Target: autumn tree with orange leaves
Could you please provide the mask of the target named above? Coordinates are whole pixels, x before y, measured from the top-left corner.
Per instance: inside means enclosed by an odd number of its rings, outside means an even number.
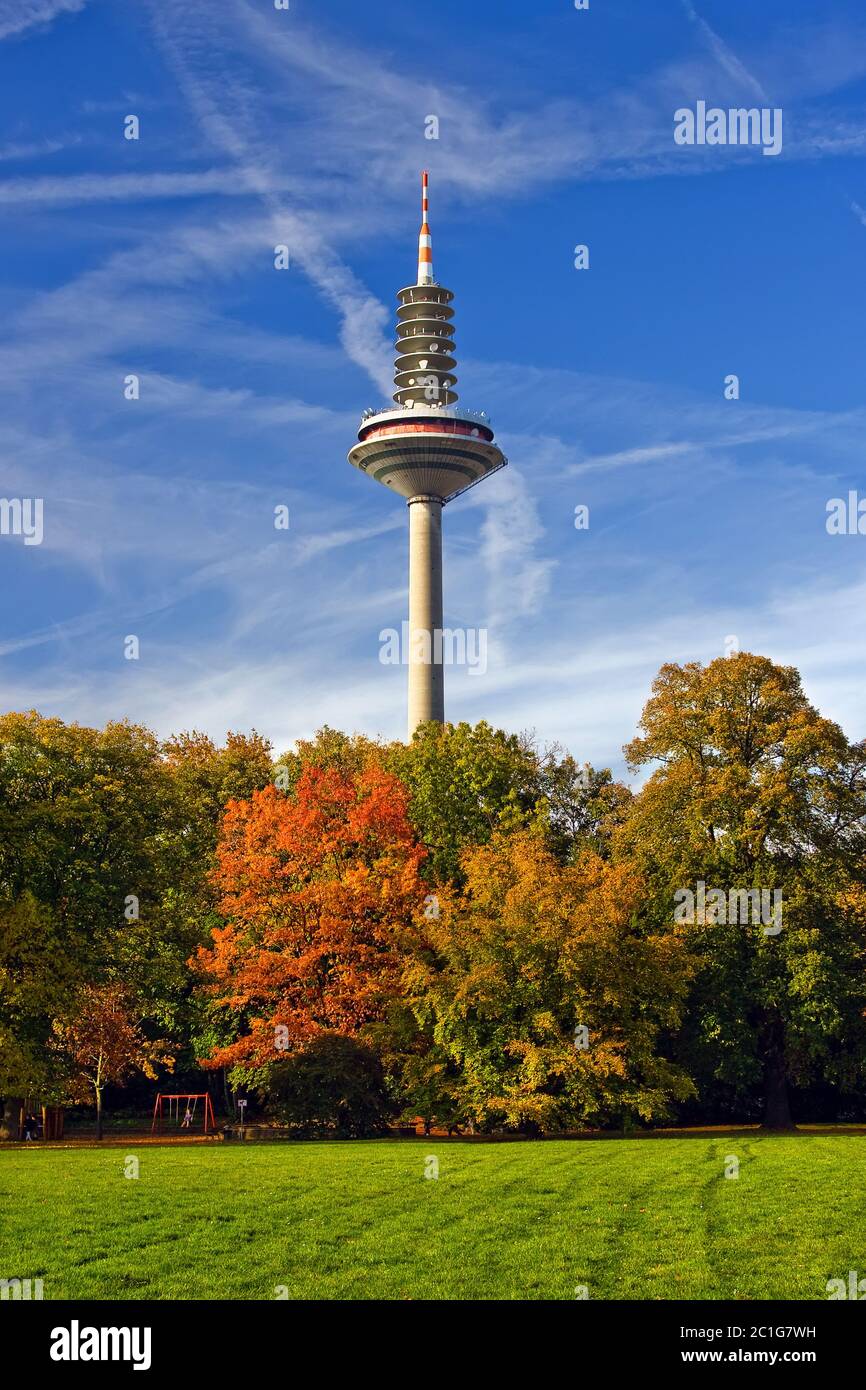
[[[405,943],[427,892],[418,874],[424,855],[407,816],[407,793],[398,779],[374,765],[353,775],[333,768],[305,767],[290,796],[273,786],[254,792],[250,800],[230,802],[224,816],[214,875],[227,925],[213,931],[213,947],[199,950],[196,962],[213,1004],[230,1023],[231,1039],[214,1050],[205,1065],[236,1067],[240,1076],[254,1080],[274,1063],[326,1033],[355,1037],[364,1026],[382,1018],[398,991]]]

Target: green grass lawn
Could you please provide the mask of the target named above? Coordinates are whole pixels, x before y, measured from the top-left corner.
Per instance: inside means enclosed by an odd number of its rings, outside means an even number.
[[[45,1298],[272,1299],[283,1284],[293,1299],[574,1299],[577,1285],[587,1285],[590,1299],[825,1299],[827,1280],[855,1269],[866,1278],[866,1137],[813,1135],[769,1137],[749,1136],[498,1144],[446,1144],[436,1140],[128,1148],[140,1161],[139,1179],[124,1178],[124,1148],[0,1151],[0,1277],[43,1277]],[[426,1155],[439,1158],[439,1179],[424,1179]],[[729,1153],[741,1160],[738,1179],[723,1177]]]

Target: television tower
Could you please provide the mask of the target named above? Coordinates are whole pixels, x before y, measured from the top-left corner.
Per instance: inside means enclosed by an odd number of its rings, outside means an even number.
[[[408,636],[408,737],[426,720],[444,721],[442,550],[442,507],[506,463],[486,414],[457,408],[452,292],[434,280],[428,212],[428,172],[422,172],[422,223],[419,236],[417,282],[398,292],[394,407],[363,412],[357,442],[348,455],[349,463],[407,500],[409,511],[409,621],[403,630]]]

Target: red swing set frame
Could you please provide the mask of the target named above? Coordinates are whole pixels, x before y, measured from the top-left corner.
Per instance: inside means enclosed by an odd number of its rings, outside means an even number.
[[[216,1130],[216,1123],[212,1102],[209,1093],[158,1093],[155,1102],[151,1133],[161,1133],[164,1119],[163,1103],[168,1100],[169,1106],[169,1122],[172,1118],[172,1107],[174,1103],[174,1116],[176,1124],[180,1124],[179,1111],[179,1105],[180,1101],[193,1102],[193,1116],[194,1118],[197,1100],[203,1101],[203,1110],[204,1130],[205,1134]]]

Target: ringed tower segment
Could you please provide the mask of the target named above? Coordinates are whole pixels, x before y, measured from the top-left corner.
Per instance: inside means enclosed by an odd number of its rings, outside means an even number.
[[[356,444],[348,455],[350,463],[406,500],[409,508],[409,610],[407,659],[409,679],[408,733],[410,740],[417,726],[429,720],[444,722],[442,555],[442,507],[506,464],[486,414],[457,407],[453,293],[434,279],[428,212],[428,174],[422,173],[422,223],[419,235],[417,282],[398,292],[394,406],[363,413]]]

